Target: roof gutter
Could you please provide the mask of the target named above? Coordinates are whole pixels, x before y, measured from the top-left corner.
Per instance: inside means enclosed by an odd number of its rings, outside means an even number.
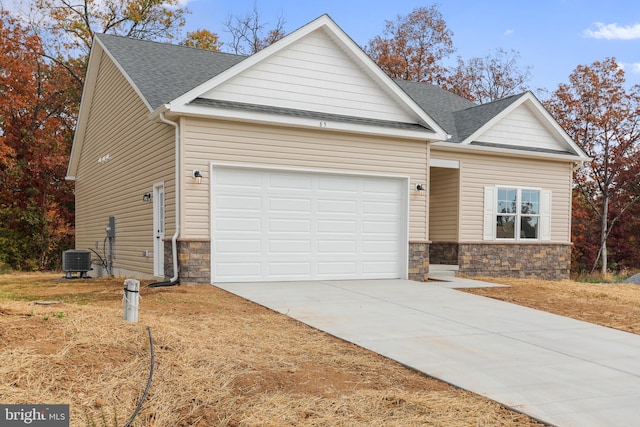
[[[158,117],[160,121],[174,127],[175,133],[175,231],[172,237],[172,254],[173,270],[174,274],[169,283],[173,285],[178,283],[179,271],[177,249],[177,240],[180,234],[180,187],[180,128],[178,123],[165,118],[164,112],[160,112]]]

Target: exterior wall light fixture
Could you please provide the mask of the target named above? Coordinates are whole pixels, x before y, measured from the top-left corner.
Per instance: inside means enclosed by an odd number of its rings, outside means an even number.
[[[192,176],[196,183],[199,184],[202,182],[202,177],[203,177],[200,171],[198,170],[194,170],[192,174]]]
[[[425,195],[425,188],[423,184],[417,184],[415,188],[419,195]]]

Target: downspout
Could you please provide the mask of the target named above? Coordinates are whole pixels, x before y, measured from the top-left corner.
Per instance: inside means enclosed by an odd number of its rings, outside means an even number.
[[[172,249],[173,277],[167,282],[160,282],[148,284],[148,287],[172,286],[179,284],[179,270],[178,265],[177,242],[180,232],[180,131],[179,124],[173,121],[166,119],[164,112],[160,112],[159,119],[164,123],[173,126],[175,131],[175,231],[171,239],[172,245]]]

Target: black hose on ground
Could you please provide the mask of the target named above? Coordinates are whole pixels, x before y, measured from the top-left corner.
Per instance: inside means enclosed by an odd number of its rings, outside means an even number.
[[[153,375],[154,369],[155,357],[153,341],[152,337],[151,328],[147,327],[149,339],[151,359],[149,376],[146,388],[141,399],[134,412],[130,418],[125,425],[125,427],[130,427],[133,421],[137,415],[141,408],[149,392],[151,386]]]
[[[158,282],[152,283],[146,286],[149,288],[162,287],[174,286],[180,284],[179,279],[172,281]]]

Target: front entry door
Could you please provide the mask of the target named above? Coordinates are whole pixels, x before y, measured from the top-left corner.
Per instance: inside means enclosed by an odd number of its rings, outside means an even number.
[[[164,275],[164,248],[165,226],[165,200],[164,183],[154,185],[153,204],[153,208],[154,212],[153,216],[154,236],[154,246],[153,250],[154,256],[154,276],[163,277]]]

